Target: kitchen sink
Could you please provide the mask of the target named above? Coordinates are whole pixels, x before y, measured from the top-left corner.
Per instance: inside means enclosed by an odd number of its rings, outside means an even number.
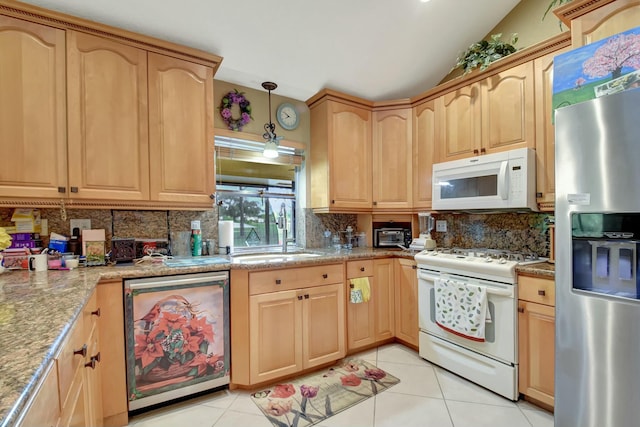
[[[320,256],[322,254],[314,253],[305,253],[279,253],[257,254],[237,255],[233,255],[231,258],[233,263],[249,264],[256,263],[279,262],[296,261]]]

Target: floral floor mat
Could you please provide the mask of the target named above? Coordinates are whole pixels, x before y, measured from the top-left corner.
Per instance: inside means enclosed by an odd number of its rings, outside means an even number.
[[[306,376],[287,383],[278,384],[252,394],[252,399],[274,426],[279,427],[305,427],[314,425],[399,383],[399,379],[369,363],[359,359],[345,359],[338,364],[330,368]]]

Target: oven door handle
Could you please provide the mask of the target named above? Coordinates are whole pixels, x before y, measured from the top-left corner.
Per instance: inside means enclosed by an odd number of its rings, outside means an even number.
[[[441,276],[438,275],[436,274],[430,274],[425,272],[421,270],[418,270],[418,279],[421,279],[429,281],[433,281]]]

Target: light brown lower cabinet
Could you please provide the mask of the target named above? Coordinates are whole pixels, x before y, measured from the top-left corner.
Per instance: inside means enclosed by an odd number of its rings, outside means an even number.
[[[419,331],[418,318],[418,294],[417,265],[415,260],[398,258],[395,262],[395,336],[404,343],[416,349],[418,348],[418,335]]]
[[[349,352],[372,346],[377,343],[393,338],[395,329],[394,314],[394,279],[393,258],[366,260],[347,261],[347,287],[346,291],[347,311],[347,343]],[[350,302],[351,285],[349,280],[364,277],[368,279],[371,291],[370,300],[366,302],[356,303]]]
[[[69,427],[94,426],[99,427],[103,425],[102,403],[102,391],[100,387],[100,345],[96,319],[100,314],[95,291],[65,339],[60,350],[51,364],[32,400],[28,404],[25,415],[19,423],[21,427],[35,427],[50,426]]]
[[[232,361],[232,382],[244,385],[261,383],[338,360],[346,354],[345,337],[344,264],[327,265],[274,270],[244,272],[232,270],[233,291],[231,295],[232,317],[232,340],[234,347],[232,354],[240,352]],[[243,308],[247,303],[248,311]]]
[[[553,280],[535,277],[519,276],[518,327],[519,375],[519,392],[531,399],[553,408],[554,404],[555,328],[554,284]]]

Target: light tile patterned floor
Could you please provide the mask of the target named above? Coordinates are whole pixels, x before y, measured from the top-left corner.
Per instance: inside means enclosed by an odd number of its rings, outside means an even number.
[[[524,401],[512,402],[431,364],[420,358],[416,352],[398,344],[390,344],[355,356],[372,363],[399,378],[401,382],[380,394],[325,420],[317,427],[476,427],[554,427],[552,414]],[[225,390],[132,417],[129,425],[137,427],[273,427],[251,400],[249,392]]]

